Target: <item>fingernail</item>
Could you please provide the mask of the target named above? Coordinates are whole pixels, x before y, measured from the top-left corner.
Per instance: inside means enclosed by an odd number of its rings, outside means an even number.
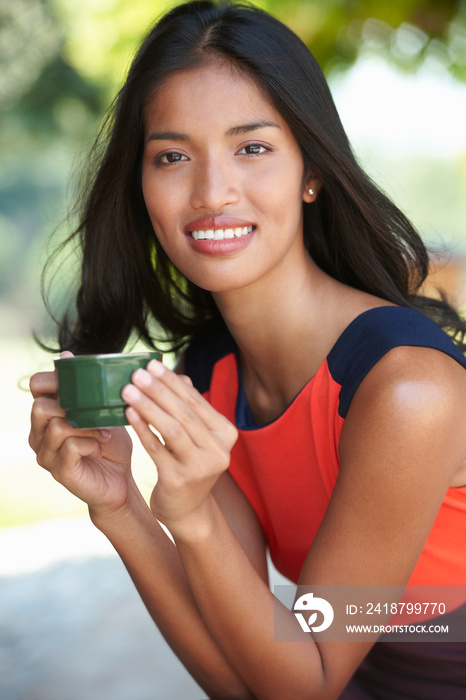
[[[128,407],[125,412],[125,414],[127,418],[130,422],[134,422],[138,420],[139,419],[139,415],[133,407]]]
[[[139,385],[146,386],[150,384],[151,380],[150,374],[146,371],[142,369],[137,369],[132,376],[132,380]]]
[[[110,430],[106,429],[101,429],[100,432],[102,438],[106,440],[110,439],[111,435],[111,434]]]
[[[141,396],[140,392],[134,385],[130,384],[125,386],[122,391],[121,395],[124,401],[129,401],[136,400]]]
[[[153,376],[160,376],[165,372],[165,368],[161,361],[156,360],[152,360],[148,363],[147,368]]]

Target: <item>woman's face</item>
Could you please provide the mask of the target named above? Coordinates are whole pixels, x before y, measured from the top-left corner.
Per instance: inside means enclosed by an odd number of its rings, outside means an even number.
[[[246,286],[278,269],[289,254],[305,255],[302,237],[302,204],[307,195],[303,161],[299,147],[287,124],[253,81],[225,64],[212,63],[199,68],[180,72],[169,76],[147,107],[145,115],[145,143],[142,174],[143,196],[158,240],[176,267],[195,284],[214,293]]]

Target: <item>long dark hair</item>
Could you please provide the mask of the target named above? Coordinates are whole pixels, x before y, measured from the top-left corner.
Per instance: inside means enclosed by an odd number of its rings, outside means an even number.
[[[299,142],[307,171],[318,173],[324,183],[314,204],[304,204],[304,239],[309,254],[325,272],[344,283],[402,306],[417,308],[432,317],[465,350],[466,325],[446,300],[429,299],[418,293],[429,271],[429,255],[420,237],[404,214],[381,192],[358,165],[343,128],[324,75],[310,51],[290,29],[263,11],[246,4],[198,0],[175,7],[154,26],[141,46],[96,141],[94,152],[99,158],[82,197],[80,223],[69,239],[79,237],[82,249],[82,277],[75,308],[59,322],[59,345],[78,354],[121,351],[133,334],[149,345],[176,350],[198,335],[215,332],[223,323],[210,293],[191,283],[174,267],[157,240],[143,200],[141,182],[145,106],[165,78],[173,72],[200,65],[217,56],[232,62],[263,87]]]

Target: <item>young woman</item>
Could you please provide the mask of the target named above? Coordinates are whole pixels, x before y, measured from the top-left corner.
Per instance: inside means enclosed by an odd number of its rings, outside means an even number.
[[[54,373],[39,373],[30,380],[34,401],[30,442],[41,466],[89,505],[91,519],[116,547],[157,626],[198,683],[212,698],[460,698],[466,693],[466,644],[324,643],[304,632],[299,643],[273,641],[276,616],[283,631],[297,629],[294,613],[276,605],[268,586],[266,547],[278,569],[294,582],[304,585],[466,584],[466,364],[463,354],[465,325],[448,304],[423,298],[418,292],[429,267],[423,243],[401,212],[374,186],[358,166],[340,122],[325,79],[307,48],[284,25],[253,7],[195,1],[175,8],[157,24],[143,43],[114,106],[103,157],[91,181],[78,230],[83,248],[82,278],[74,317],[62,319],[59,340],[61,350],[83,353],[120,351],[134,332],[150,345],[156,344],[152,322],[166,345],[182,352],[175,373],[156,361],[136,373],[121,393],[128,404],[127,417],[157,467],[158,479],[148,508],[130,474],[131,443],[125,429],[76,431],[66,422],[57,400]],[[170,530],[174,545],[158,522]]]

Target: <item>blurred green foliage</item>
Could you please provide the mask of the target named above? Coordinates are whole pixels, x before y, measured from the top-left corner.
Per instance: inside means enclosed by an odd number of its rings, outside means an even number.
[[[170,0],[85,0],[76,3],[71,0],[3,0],[0,10],[0,64],[2,68],[2,84],[0,88],[0,101],[4,107],[14,107],[18,115],[30,125],[34,122],[39,129],[45,117],[54,120],[56,107],[69,98],[82,102],[91,113],[100,112],[121,82],[129,62],[142,36],[160,15],[177,3]],[[254,4],[272,13],[293,29],[310,47],[323,68],[328,71],[335,66],[350,66],[364,46],[383,52],[399,65],[409,69],[416,68],[431,50],[442,53],[452,72],[459,77],[466,78],[466,0],[395,0],[385,3],[373,0],[257,0]]]
[[[77,155],[85,153],[93,138],[97,123],[122,81],[132,56],[142,37],[158,16],[177,3],[164,0],[2,0],[0,7],[0,296],[17,305],[28,320],[34,319],[40,308],[37,279],[38,253],[43,241],[65,214],[64,197],[70,178],[70,167]],[[406,70],[416,70],[429,55],[435,55],[459,80],[466,80],[466,0],[392,0],[385,2],[370,0],[256,0],[254,4],[272,13],[297,32],[309,46],[328,75],[349,68],[363,51],[379,53]]]
[[[451,71],[458,77],[466,78],[466,2],[454,0],[391,0],[387,3],[376,0],[330,0],[323,2],[316,0],[269,0],[264,3],[265,7],[294,30],[312,50],[325,72],[329,72],[332,67],[346,68],[352,65],[361,50],[368,47],[382,53],[399,66],[409,70],[416,69],[433,49],[442,53]]]

